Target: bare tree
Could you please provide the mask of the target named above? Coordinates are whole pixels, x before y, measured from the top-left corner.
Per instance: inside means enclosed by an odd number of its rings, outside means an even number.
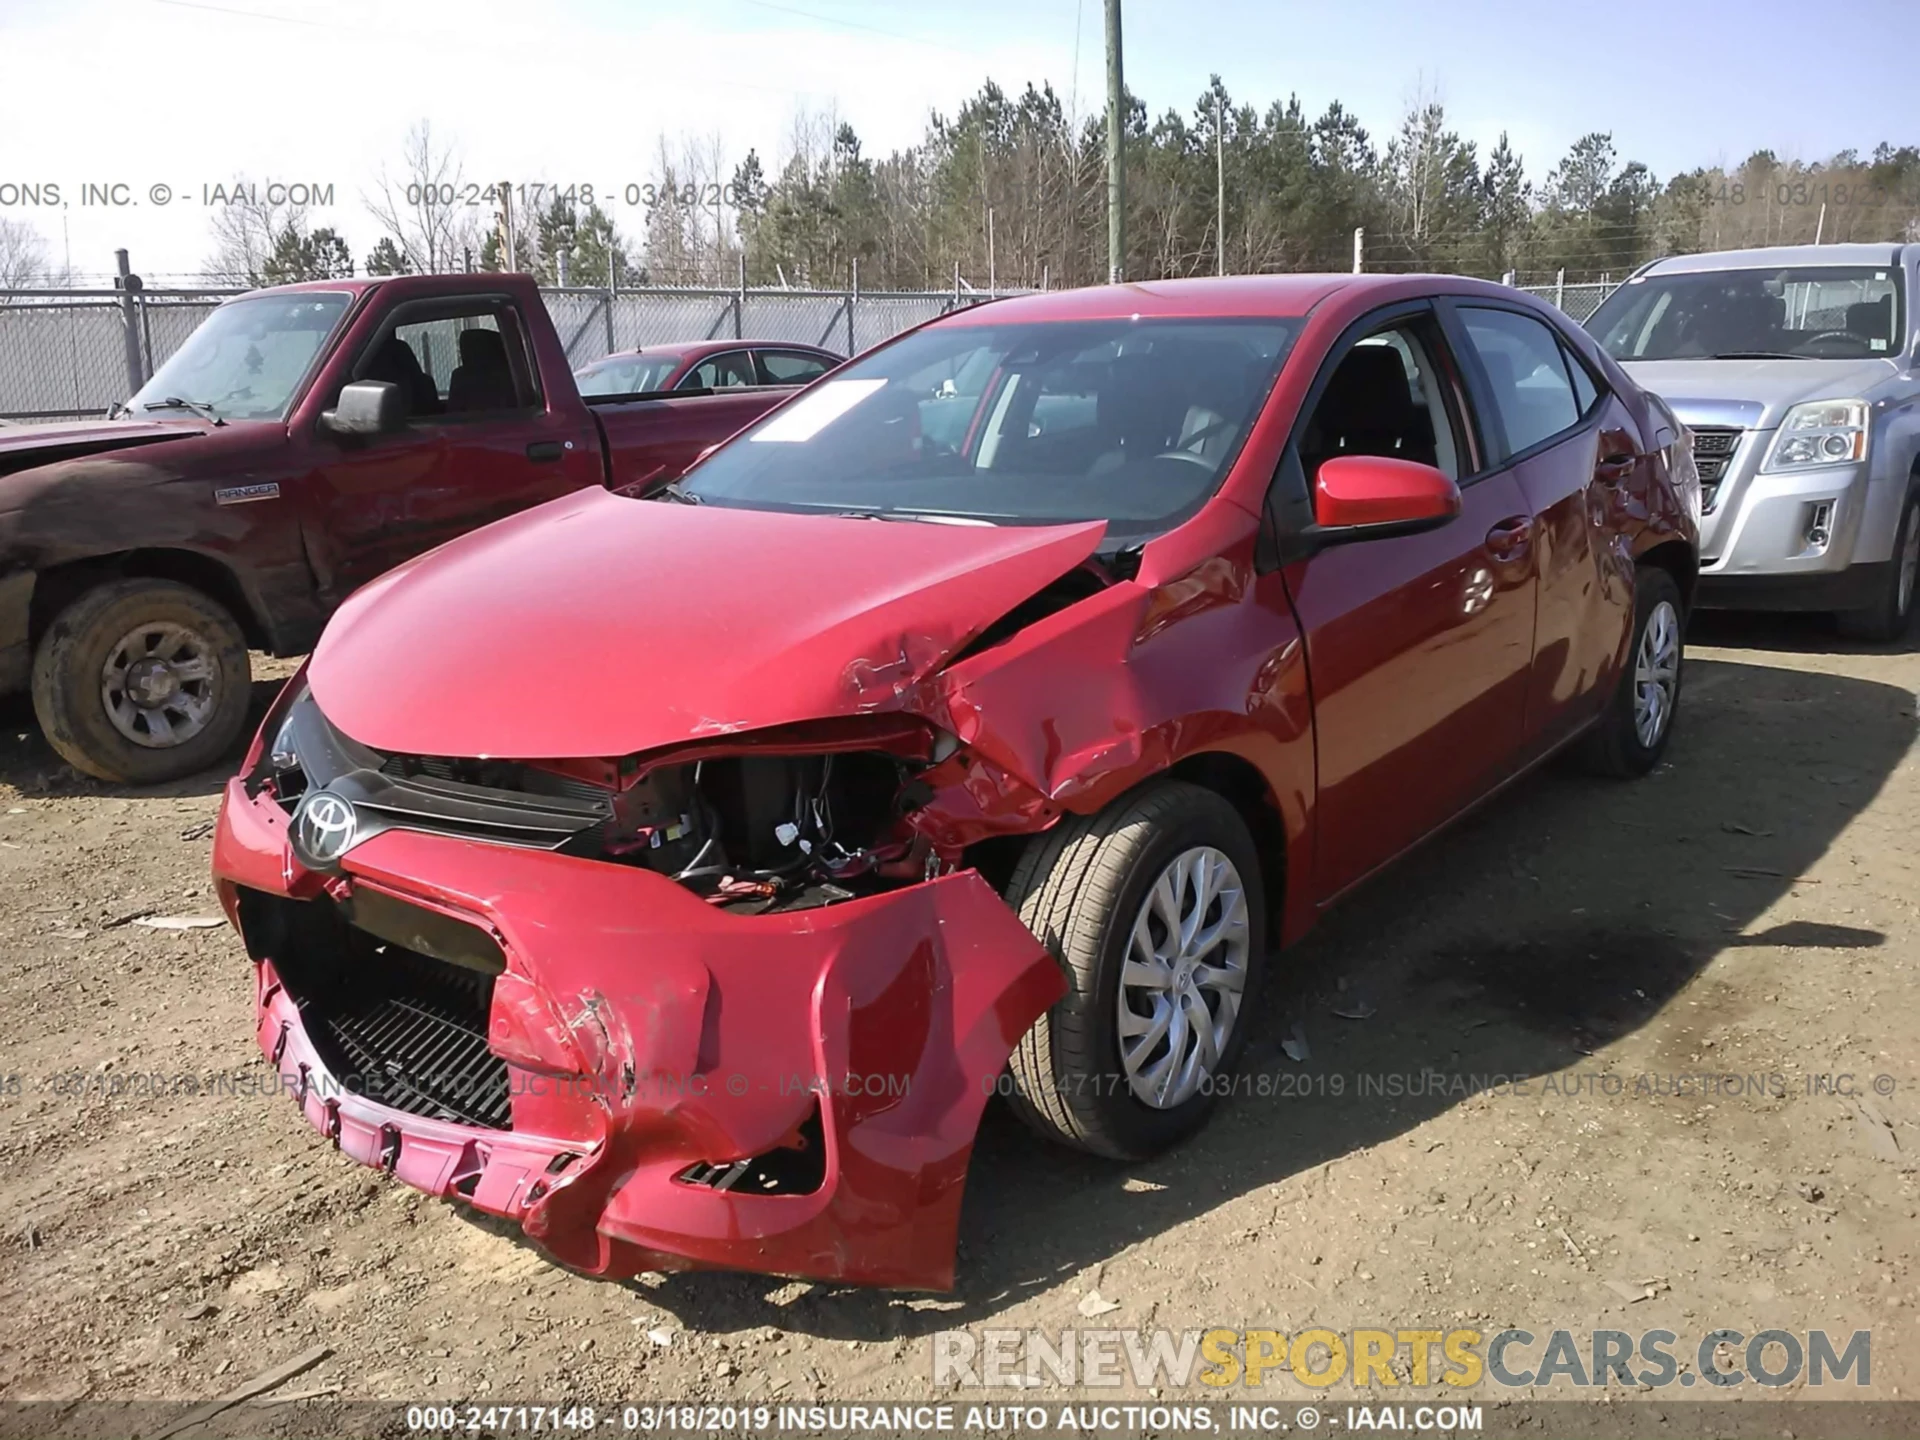
[[[0,218],[0,290],[48,284],[50,277],[43,241],[37,230],[26,223]]]
[[[262,283],[277,249],[289,235],[299,238],[306,237],[308,207],[285,202],[275,203],[263,198],[264,189],[243,176],[231,189],[231,201],[215,210],[210,224],[215,248],[203,268],[208,280],[227,285],[254,286]]]
[[[478,252],[485,224],[492,219],[491,201],[481,204],[465,176],[463,165],[454,146],[436,141],[429,121],[422,119],[407,132],[402,155],[402,174],[396,179],[383,166],[376,194],[361,197],[367,208],[395,244],[411,273],[445,273],[463,268],[466,251]]]

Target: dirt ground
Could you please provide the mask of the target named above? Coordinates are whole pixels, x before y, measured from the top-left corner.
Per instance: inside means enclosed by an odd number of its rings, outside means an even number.
[[[1813,622],[1725,618],[1695,627],[1679,727],[1665,764],[1644,782],[1608,785],[1550,769],[1523,782],[1344,906],[1303,947],[1278,958],[1247,1063],[1270,1092],[1231,1100],[1199,1140],[1151,1164],[1124,1167],[1059,1153],[991,1109],[973,1162],[955,1294],[938,1298],[713,1274],[599,1283],[556,1268],[522,1241],[344,1160],[281,1098],[110,1096],[107,1079],[136,1072],[257,1075],[245,954],[226,928],[154,930],[132,917],[217,915],[206,863],[221,774],[142,794],[84,782],[52,758],[18,701],[0,708],[0,1072],[17,1078],[0,1107],[0,1396],[202,1399],[317,1343],[334,1354],[302,1381],[373,1399],[608,1396],[736,1401],[927,1397],[934,1331],[956,1327],[1475,1326],[1669,1328],[1685,1339],[1713,1328],[1872,1330],[1874,1398],[1920,1394],[1916,1087],[1920,1087],[1920,774],[1913,747],[1920,653],[1857,650]],[[1361,1076],[1533,1076],[1527,1093],[1361,1095]],[[1715,1095],[1671,1092],[1674,1076],[1782,1076]],[[1858,1096],[1822,1093],[1821,1077],[1842,1075]],[[55,1076],[94,1077],[79,1096]]]

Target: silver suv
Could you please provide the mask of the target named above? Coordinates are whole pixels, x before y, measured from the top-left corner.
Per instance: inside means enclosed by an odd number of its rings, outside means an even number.
[[[1630,277],[1586,322],[1596,339],[1640,384],[1664,398],[1693,433],[1693,451],[1702,484],[1701,563],[1696,602],[1706,607],[1832,611],[1847,632],[1881,641],[1899,638],[1911,619],[1920,553],[1920,333],[1910,307],[1920,283],[1920,245],[1852,244],[1776,248],[1679,256],[1650,263]]]

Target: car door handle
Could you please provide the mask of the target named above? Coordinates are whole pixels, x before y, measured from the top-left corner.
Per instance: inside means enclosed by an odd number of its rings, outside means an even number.
[[[565,451],[562,442],[549,440],[532,442],[526,446],[525,452],[528,459],[540,462],[559,460]]]
[[[1629,477],[1642,457],[1631,451],[1609,453],[1596,463],[1595,473],[1598,478],[1610,482],[1622,481]]]
[[[1531,538],[1533,523],[1529,516],[1514,516],[1499,521],[1487,532],[1486,544],[1489,551],[1497,561],[1511,559],[1525,549]]]

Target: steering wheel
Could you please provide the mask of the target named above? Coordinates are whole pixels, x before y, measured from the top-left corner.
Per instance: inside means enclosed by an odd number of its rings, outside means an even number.
[[[1869,342],[1863,337],[1845,329],[1819,332],[1798,342],[1800,346],[1815,345],[1828,341],[1845,340],[1866,349]]]

